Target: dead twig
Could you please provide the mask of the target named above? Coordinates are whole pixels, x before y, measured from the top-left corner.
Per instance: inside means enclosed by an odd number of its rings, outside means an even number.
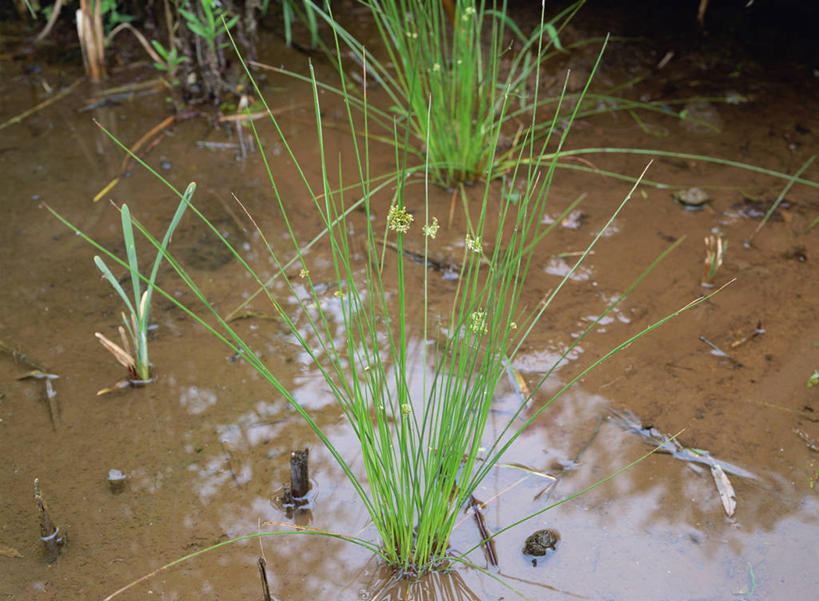
[[[133,155],[136,155],[145,143],[153,137],[172,124],[176,119],[177,115],[171,115],[160,122],[149,130],[129,149],[129,153],[123,158],[118,175],[93,197],[93,202],[97,202],[114,187],[118,184],[121,177],[131,160]]]
[[[819,453],[819,444],[816,439],[813,438],[799,428],[794,428],[793,432],[803,440],[805,444],[809,449]]]
[[[762,326],[762,322],[758,320],[756,327],[752,333],[738,340],[736,340],[730,344],[730,349],[735,349],[751,340],[752,340],[766,332]]]
[[[264,601],[273,601],[270,594],[268,581],[266,571],[266,563],[263,557],[259,557],[258,562],[263,593],[263,597]]]
[[[497,567],[498,563],[497,554],[494,541],[486,525],[485,519],[481,511],[482,504],[478,502],[474,495],[470,495],[468,507],[472,509],[473,515],[482,540],[481,544],[485,551],[489,564],[493,567]]]
[[[63,2],[63,0],[56,0],[52,8],[51,14],[43,30],[36,36],[34,41],[38,43],[40,42],[48,36],[53,28],[60,14]]]
[[[9,126],[20,122],[37,112],[43,109],[70,93],[85,79],[82,77],[76,80],[70,85],[59,92],[50,98],[44,101],[16,116],[0,124],[0,130],[1,130]]]
[[[734,367],[739,368],[743,367],[743,364],[733,357],[718,347],[704,336],[700,334],[699,340],[709,346],[713,350],[715,354],[719,356],[727,359],[731,362]]]
[[[65,538],[60,533],[59,527],[55,526],[48,511],[47,505],[41,493],[39,479],[35,478],[34,483],[34,497],[39,516],[39,521],[41,536],[41,541],[43,542],[47,552],[47,559],[48,563],[53,563],[57,559],[60,549],[65,543]]]
[[[819,416],[803,411],[792,409],[779,405],[762,401],[749,400],[747,401],[765,408],[775,409],[793,414],[812,422],[819,422]]]

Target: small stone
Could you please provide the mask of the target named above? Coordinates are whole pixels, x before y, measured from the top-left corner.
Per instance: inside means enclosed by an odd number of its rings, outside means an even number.
[[[545,556],[548,550],[555,550],[557,544],[560,539],[559,535],[555,530],[546,529],[533,532],[525,541],[523,552],[528,555],[537,556]]]
[[[162,162],[161,160],[160,166],[163,170],[167,170],[165,171],[171,170],[172,166],[171,162],[167,160],[163,160]]]
[[[124,490],[127,478],[125,474],[119,470],[115,469],[110,469],[108,473],[109,490],[114,494],[121,494]]]
[[[693,187],[685,190],[674,192],[672,196],[676,202],[682,205],[689,210],[702,210],[711,199],[706,192],[698,188]]]

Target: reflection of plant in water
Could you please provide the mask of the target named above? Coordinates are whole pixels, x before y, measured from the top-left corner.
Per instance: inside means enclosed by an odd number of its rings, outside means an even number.
[[[280,0],[282,7],[282,15],[285,37],[285,41],[288,46],[292,46],[292,28],[297,19],[303,22],[309,31],[311,47],[314,49],[319,45],[318,23],[313,0]],[[270,0],[265,0],[262,7],[262,12],[266,12]]]

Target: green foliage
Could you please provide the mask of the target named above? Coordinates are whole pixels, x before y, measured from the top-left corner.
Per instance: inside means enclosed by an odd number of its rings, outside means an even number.
[[[178,3],[179,14],[184,18],[188,29],[198,36],[204,39],[210,48],[215,51],[217,37],[231,29],[238,22],[239,16],[229,17],[220,4],[215,0],[199,0],[197,7],[191,6],[191,2]]]
[[[117,258],[109,252],[104,251],[119,264],[129,269],[132,285],[133,303],[118,280],[100,256],[94,256],[94,263],[125,304],[128,314],[122,313],[123,324],[133,347],[134,355],[130,353],[125,340],[123,349],[103,336],[97,335],[105,347],[114,354],[117,359],[131,371],[131,378],[146,381],[150,379],[150,364],[148,356],[148,341],[147,337],[150,315],[151,300],[160,264],[167,251],[167,246],[187,207],[195,190],[195,184],[191,183],[186,190],[161,243],[155,243],[158,250],[150,275],[146,278],[140,271],[137,258],[133,229],[135,224],[142,231],[142,226],[133,221],[128,206],[124,203],[121,208],[121,222],[126,252],[127,263]],[[91,240],[49,207],[49,211],[61,221],[87,240]],[[141,281],[146,282],[146,289],[142,291]]]
[[[282,8],[282,14],[286,45],[292,46],[292,27],[296,20],[302,21],[309,30],[311,42],[311,48],[315,49],[319,45],[318,26],[318,22],[315,10],[315,5],[312,0],[302,0],[299,4],[298,0],[281,0]]]
[[[490,160],[511,169],[526,133],[511,125],[512,117],[521,117],[512,107],[513,98],[526,112],[535,107],[531,100],[538,97],[539,69],[551,51],[564,51],[559,34],[584,2],[579,1],[549,20],[543,19],[528,36],[506,15],[506,0],[457,0],[451,21],[440,1],[430,3],[423,0],[367,0],[388,56],[388,61],[380,61],[367,52],[363,43],[345,30],[333,19],[328,7],[318,13],[366,68],[368,79],[381,85],[393,102],[392,113],[408,123],[418,145],[422,145],[434,180],[447,186],[486,177]],[[499,142],[505,147],[501,151],[490,146]],[[492,169],[496,176],[505,170]]]
[[[200,316],[183,305],[183,309],[240,355],[302,416],[338,463],[361,498],[379,535],[380,544],[351,539],[375,551],[401,574],[415,574],[448,565],[455,557],[449,556],[449,536],[472,493],[519,436],[557,398],[593,368],[666,320],[659,321],[615,348],[581,372],[545,403],[533,407],[535,393],[553,370],[630,289],[619,298],[569,347],[522,402],[500,433],[487,441],[484,433],[495,391],[512,360],[558,293],[604,233],[600,231],[557,289],[532,314],[519,306],[537,244],[555,225],[543,226],[543,216],[556,170],[557,154],[547,155],[542,150],[551,140],[562,149],[569,131],[553,128],[541,146],[528,136],[526,162],[521,154],[507,181],[520,195],[501,194],[487,182],[464,237],[460,274],[448,315],[439,316],[429,311],[430,287],[428,270],[424,270],[423,295],[410,292],[406,277],[409,264],[402,251],[407,237],[422,238],[427,258],[430,239],[437,233],[437,219],[431,214],[427,194],[415,221],[407,206],[407,186],[422,176],[427,191],[431,167],[410,168],[399,151],[395,173],[377,185],[371,175],[366,103],[363,134],[356,134],[351,96],[345,96],[361,198],[351,204],[344,196],[344,174],[339,170],[337,187],[331,182],[330,159],[325,153],[317,82],[312,79],[321,175],[319,182],[308,181],[271,111],[269,115],[323,225],[327,249],[319,261],[332,260],[336,291],[329,303],[310,274],[313,259],[292,225],[275,177],[254,124],[250,122],[270,180],[270,188],[295,259],[286,264],[258,226],[256,231],[280,277],[285,290],[276,295],[231,243],[195,207],[191,208],[236,257],[302,347],[317,375],[322,377],[360,443],[366,479],[354,471],[346,458],[278,376],[269,368],[207,298],[181,264],[168,254],[168,261],[208,311]],[[351,249],[351,228],[364,227],[364,255]],[[398,251],[396,264],[388,268],[383,248],[392,239]],[[388,206],[375,200],[387,185],[396,187]],[[423,324],[411,318],[416,303],[423,303]],[[292,262],[300,269],[298,278],[281,276]],[[394,145],[405,150],[407,135],[396,131]],[[177,299],[161,291],[171,301],[182,307]]]
[[[118,9],[118,0],[92,0],[91,3],[93,5],[95,1],[101,1],[101,11],[105,24],[106,33],[110,31],[120,24],[134,21],[135,17],[131,15],[120,13]]]
[[[181,64],[189,59],[184,56],[180,56],[176,47],[172,47],[167,51],[162,44],[156,40],[152,40],[151,44],[161,58],[163,62],[154,62],[154,67],[158,70],[166,72],[173,77],[177,69]]]

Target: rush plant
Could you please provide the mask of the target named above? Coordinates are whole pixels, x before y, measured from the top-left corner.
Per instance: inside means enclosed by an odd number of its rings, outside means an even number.
[[[337,35],[369,72],[370,82],[379,84],[391,99],[393,113],[404,119],[417,144],[423,145],[425,158],[434,182],[449,185],[481,179],[498,164],[513,162],[526,133],[515,128],[504,128],[512,110],[509,95],[526,105],[526,98],[535,96],[529,87],[549,50],[563,50],[558,34],[584,2],[577,2],[548,21],[543,20],[533,33],[526,36],[506,13],[506,0],[460,0],[427,2],[423,0],[367,0],[387,55],[386,60],[380,60],[365,50],[365,45],[348,32],[327,12],[319,12]],[[504,148],[498,152],[498,141]]]
[[[134,225],[141,229],[143,228],[132,219],[129,207],[124,203],[120,209],[122,229],[127,261],[123,261],[105,250],[106,253],[129,271],[132,287],[133,301],[103,259],[99,256],[94,256],[94,263],[125,304],[127,311],[121,313],[123,325],[118,328],[122,345],[117,344],[99,332],[94,333],[100,342],[128,371],[128,382],[148,382],[151,378],[151,367],[148,354],[148,336],[151,301],[160,264],[173,234],[181,219],[195,191],[195,184],[191,183],[185,191],[161,243],[157,245],[158,251],[150,274],[147,278],[141,273],[137,259],[134,235]],[[64,218],[48,207],[49,211],[61,221],[76,231]],[[110,389],[104,389],[97,394],[106,392]],[[142,284],[143,280],[145,285],[144,291]]]
[[[604,233],[603,227],[558,287],[534,309],[520,303],[539,243],[559,219],[546,226],[543,219],[556,172],[557,154],[544,154],[547,143],[562,149],[570,130],[554,127],[558,111],[541,145],[529,135],[507,180],[520,194],[507,194],[486,179],[463,237],[457,289],[449,296],[446,314],[432,312],[428,269],[424,271],[422,296],[411,293],[407,279],[409,264],[403,250],[408,238],[422,244],[427,259],[430,240],[438,234],[438,220],[429,205],[430,162],[420,169],[406,167],[407,129],[396,128],[396,171],[388,181],[392,188],[387,199],[385,184],[375,185],[371,170],[366,102],[363,130],[356,129],[353,103],[345,93],[355,166],[354,186],[361,196],[353,203],[345,198],[345,172],[326,154],[317,82],[313,81],[317,141],[321,170],[319,181],[309,181],[272,112],[268,111],[281,143],[298,170],[308,199],[324,224],[324,255],[307,250],[291,222],[273,171],[267,161],[259,133],[250,121],[270,180],[270,191],[299,274],[284,275],[286,262],[248,212],[248,216],[274,265],[278,266],[283,290],[276,294],[234,246],[189,202],[190,196],[174,191],[233,253],[302,348],[317,377],[321,377],[360,444],[364,474],[356,470],[279,376],[263,361],[206,296],[186,270],[159,241],[143,231],[204,306],[204,314],[182,308],[243,358],[299,413],[336,460],[367,509],[379,539],[343,537],[374,551],[399,575],[415,575],[470,560],[450,552],[450,536],[471,495],[518,437],[558,398],[591,369],[671,317],[658,321],[581,371],[550,399],[535,401],[542,383],[594,326],[590,326],[534,386],[497,437],[484,434],[496,390],[516,354],[567,281]],[[329,298],[310,272],[330,260],[336,292]],[[424,185],[424,204],[411,206],[406,188],[414,179]],[[386,261],[384,249],[391,242],[398,251],[396,261]],[[364,252],[352,250],[354,236],[363,236]],[[597,318],[601,319],[628,294],[630,288]],[[176,298],[157,288],[168,300],[182,306]],[[414,316],[420,304],[424,316],[420,323]],[[613,214],[606,228],[626,203],[627,197]],[[495,165],[492,149],[487,166]]]

